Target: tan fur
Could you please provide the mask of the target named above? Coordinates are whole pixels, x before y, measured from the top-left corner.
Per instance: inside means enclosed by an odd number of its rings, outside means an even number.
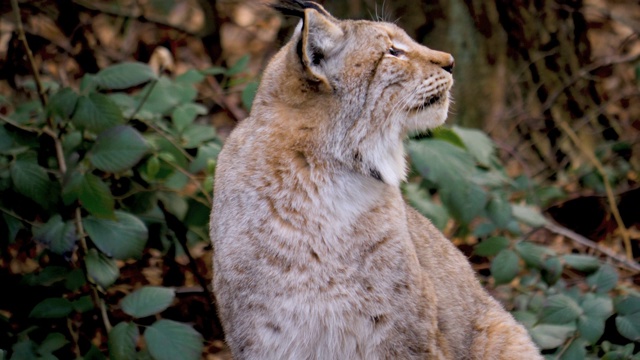
[[[267,66],[249,118],[240,123],[227,140],[218,160],[210,235],[214,246],[214,291],[228,344],[237,360],[246,359],[542,359],[523,327],[482,289],[465,257],[426,219],[405,204],[398,186],[406,174],[402,142],[408,132],[438,126],[446,120],[452,76],[444,69],[453,65],[453,57],[416,44],[396,25],[380,22],[336,20],[314,3],[282,1],[287,4],[309,5],[304,10],[304,24]]]

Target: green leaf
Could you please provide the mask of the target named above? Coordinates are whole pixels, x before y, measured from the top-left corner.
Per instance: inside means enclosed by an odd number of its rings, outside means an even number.
[[[491,263],[491,273],[495,280],[496,285],[505,284],[511,282],[516,277],[520,270],[519,259],[516,253],[506,248],[505,250],[500,251]]]
[[[48,246],[51,251],[57,254],[63,255],[72,251],[77,240],[75,225],[71,221],[63,222],[62,218],[59,214],[55,214],[42,226],[34,230],[34,238],[38,241]]]
[[[148,232],[144,223],[134,215],[121,211],[115,211],[115,220],[92,217],[92,215],[82,220],[86,231],[94,244],[104,253],[111,257],[124,260],[131,258],[140,258],[148,237]]]
[[[511,206],[505,197],[493,195],[490,199],[487,205],[486,211],[488,216],[491,220],[497,226],[501,228],[506,228],[509,224],[512,218]]]
[[[404,192],[409,204],[430,220],[431,220],[436,227],[442,230],[446,225],[449,219],[448,213],[444,207],[431,201],[429,194],[417,184],[411,183],[404,184]]]
[[[615,320],[617,330],[621,334],[628,339],[634,341],[640,341],[640,313],[636,313],[627,315],[618,315]]]
[[[453,126],[453,130],[462,140],[465,146],[478,162],[483,165],[488,166],[491,162],[495,149],[493,142],[485,133],[479,130],[463,128],[457,126]]]
[[[545,259],[551,256],[555,256],[555,252],[552,250],[542,246],[536,245],[532,243],[525,241],[521,241],[516,244],[515,248],[518,253],[528,266],[533,267],[539,269],[543,268]]]
[[[581,337],[586,340],[591,344],[595,344],[600,339],[604,332],[605,328],[605,319],[590,316],[586,313],[578,317],[577,326]]]
[[[452,185],[459,184],[464,181],[472,174],[475,167],[475,163],[471,155],[462,149],[445,141],[436,139],[426,139],[417,141],[410,141],[407,148],[414,165],[420,174],[427,179],[439,185],[443,186],[452,182]]]
[[[539,210],[531,206],[523,205],[512,205],[513,216],[520,221],[526,224],[531,226],[536,227],[544,226],[547,222],[546,218],[541,214]]]
[[[577,328],[573,325],[562,325],[542,324],[538,324],[532,328],[530,333],[535,343],[543,350],[552,349],[556,348],[564,344],[568,337],[574,333]]]
[[[538,321],[538,315],[529,311],[525,311],[521,310],[522,311],[514,311],[512,314],[516,320],[517,321],[522,324],[528,329],[531,329]]]
[[[13,352],[12,356],[9,360],[42,360],[36,353],[36,346],[34,342],[30,340],[24,340],[18,342],[14,344],[12,348]]]
[[[89,350],[86,352],[81,360],[106,360],[106,358],[102,353],[95,345],[91,344]]]
[[[443,140],[463,149],[467,149],[466,148],[463,141],[456,132],[451,129],[441,126],[430,131],[434,139],[438,139]]]
[[[600,261],[596,258],[592,256],[588,255],[572,254],[567,254],[562,256],[563,259],[568,266],[580,271],[590,273],[599,269],[600,265]]]
[[[94,308],[94,304],[91,298],[91,296],[87,295],[83,296],[78,299],[73,301],[72,304],[74,310],[79,313],[83,313],[91,310]]]
[[[198,115],[204,115],[208,113],[207,109],[203,106],[199,104],[193,103],[188,103],[177,106],[173,111],[172,116],[173,124],[175,128],[178,132],[182,132],[188,126],[192,124]]]
[[[207,141],[212,140],[216,138],[216,132],[214,127],[208,125],[192,124],[183,131],[182,138],[184,147],[188,149],[197,147],[203,143]]]
[[[587,346],[586,342],[580,339],[575,339],[564,352],[560,358],[562,360],[585,360],[587,355],[586,346]]]
[[[244,55],[231,67],[225,72],[227,76],[232,76],[244,71],[246,68],[248,64],[250,59],[249,55]]]
[[[0,126],[0,153],[3,153],[11,149],[12,149],[14,140],[4,126]]]
[[[161,319],[156,322],[146,329],[144,334],[148,349],[152,356],[157,360],[173,360],[177,359],[188,360],[197,360],[201,358],[203,349],[203,340],[200,334],[188,325],[165,319]]]
[[[241,96],[242,102],[244,107],[249,111],[251,111],[252,105],[256,94],[258,89],[259,83],[254,81],[247,84],[243,90]]]
[[[562,274],[563,268],[562,263],[558,257],[553,256],[545,260],[543,264],[542,270],[542,274],[544,279],[546,283],[550,285],[554,285],[560,278]]]
[[[581,306],[583,310],[583,313],[593,317],[598,317],[604,319],[606,319],[613,314],[613,304],[611,299],[606,295],[598,295],[590,293],[586,293],[581,303]]]
[[[78,102],[79,97],[77,93],[70,88],[63,88],[50,97],[47,105],[47,109],[48,113],[58,116],[63,119],[69,119],[73,113],[75,109]]]
[[[65,318],[74,310],[71,303],[67,298],[48,298],[42,301],[35,306],[32,310],[29,315],[30,318],[52,319],[59,318]]]
[[[640,340],[640,297],[631,295],[626,297],[617,299],[615,307],[618,312],[618,316],[616,318],[616,326],[620,334],[631,340],[636,341]]]
[[[129,294],[122,299],[121,306],[122,310],[129,315],[140,318],[160,313],[169,307],[175,298],[175,291],[171,288],[152,286],[144,286]]]
[[[147,111],[153,114],[166,114],[177,105],[192,102],[197,97],[197,90],[190,84],[183,84],[171,81],[165,77],[160,77],[156,82],[146,85],[144,89],[136,96],[139,102],[145,100],[141,111]],[[149,91],[151,91],[148,96],[144,98]]]
[[[627,315],[636,313],[640,312],[640,297],[632,295],[625,297],[618,297],[616,300],[615,308],[618,313],[622,315]]]
[[[202,71],[199,71],[194,69],[190,69],[175,78],[175,81],[180,83],[187,84],[194,84],[202,82],[205,78],[205,76]],[[223,71],[224,73],[224,68]]]
[[[116,264],[115,260],[109,258],[95,249],[90,249],[85,257],[85,261],[87,269],[87,278],[104,289],[108,288],[111,285],[119,278],[119,270]]]
[[[543,310],[540,321],[544,323],[553,324],[563,324],[570,323],[577,319],[582,313],[582,308],[571,298],[562,294],[549,296],[543,308]]]
[[[49,265],[45,267],[38,273],[32,272],[34,273],[25,274],[22,279],[22,283],[23,283],[29,286],[51,286],[59,282],[63,281],[68,274],[69,274],[69,270],[65,267],[57,266],[53,265]]]
[[[124,120],[120,109],[110,98],[103,94],[91,92],[88,96],[80,96],[76,110],[71,120],[78,127],[86,129],[95,133],[99,133],[122,123]]]
[[[96,217],[114,218],[114,211],[115,201],[108,186],[100,178],[90,173],[84,174],[80,189],[79,196],[80,201],[83,207]]]
[[[62,144],[64,152],[67,155],[74,150],[75,150],[81,145],[83,141],[82,134],[80,131],[73,131],[63,135],[62,140]]]
[[[508,247],[510,242],[506,237],[500,236],[494,236],[482,241],[474,246],[474,253],[480,256],[488,257],[489,256],[493,256],[497,254]]]
[[[78,290],[86,284],[86,278],[83,269],[77,268],[68,273],[65,278],[65,288],[73,292]]]
[[[485,208],[488,196],[485,190],[477,184],[466,182],[468,183],[460,184],[464,187],[459,188],[449,185],[441,190],[441,197],[443,202],[447,207],[452,215],[463,223],[468,225],[473,219],[482,214],[484,208]]]
[[[81,79],[80,83],[80,87],[79,90],[81,94],[87,94],[95,91],[97,86],[96,82],[94,81],[95,77],[95,74],[85,74]]]
[[[616,270],[608,264],[605,264],[600,267],[600,269],[591,275],[587,277],[587,283],[591,286],[595,288],[598,293],[604,293],[614,289],[617,284],[618,280],[618,274]]]
[[[19,231],[24,228],[20,220],[16,219],[16,218],[5,213],[4,212],[0,218],[5,222],[7,229],[6,238],[10,245],[14,243],[16,238]]]
[[[136,355],[136,344],[140,335],[138,328],[134,323],[125,322],[121,322],[114,326],[109,333],[108,348],[109,346],[109,356],[111,360],[126,360],[135,359]]]
[[[106,172],[120,172],[129,169],[138,163],[149,149],[149,147],[147,143],[137,130],[129,126],[124,126],[115,127],[105,131],[99,135],[91,151],[91,163],[99,169]]]
[[[222,67],[215,66],[200,71],[202,74],[215,76],[216,75],[220,75],[226,73],[226,69]]]
[[[138,62],[123,62],[109,67],[102,70],[97,73],[94,80],[100,88],[110,90],[122,90],[137,86],[158,78],[157,76],[150,67],[146,64]]]
[[[63,334],[56,332],[52,333],[49,333],[46,338],[42,342],[38,348],[37,352],[42,355],[47,354],[51,354],[51,353],[60,349],[64,346],[69,343]]]
[[[12,163],[10,170],[10,173],[12,181],[16,190],[23,195],[31,199],[37,203],[45,207],[51,203],[51,195],[52,184],[45,169],[35,163],[24,160],[17,160]]]
[[[207,144],[198,148],[198,152],[194,160],[190,163],[188,168],[189,172],[193,173],[197,173],[203,170],[207,167],[209,162],[216,159],[221,150],[221,146],[215,142],[211,142]]]
[[[154,155],[149,158],[146,163],[146,174],[149,179],[154,179],[155,177],[158,173],[160,169],[160,161],[158,157]]]

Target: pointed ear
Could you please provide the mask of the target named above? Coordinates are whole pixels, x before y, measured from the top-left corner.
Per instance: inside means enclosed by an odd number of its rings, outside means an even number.
[[[339,46],[341,40],[344,34],[341,28],[335,19],[314,9],[305,9],[304,14],[301,43],[302,47],[301,56],[306,71],[312,80],[323,82],[331,88],[323,67],[323,62],[329,58]]]

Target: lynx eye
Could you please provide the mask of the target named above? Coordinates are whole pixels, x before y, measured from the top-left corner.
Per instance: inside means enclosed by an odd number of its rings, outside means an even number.
[[[403,51],[392,46],[392,47],[389,48],[388,53],[389,54],[395,57],[398,57],[404,54],[404,51]]]

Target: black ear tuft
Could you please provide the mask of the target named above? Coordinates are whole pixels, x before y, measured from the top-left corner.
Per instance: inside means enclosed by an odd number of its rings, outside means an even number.
[[[270,6],[285,15],[299,17],[304,19],[304,9],[313,9],[326,16],[332,17],[322,6],[312,1],[296,0],[278,0]]]

